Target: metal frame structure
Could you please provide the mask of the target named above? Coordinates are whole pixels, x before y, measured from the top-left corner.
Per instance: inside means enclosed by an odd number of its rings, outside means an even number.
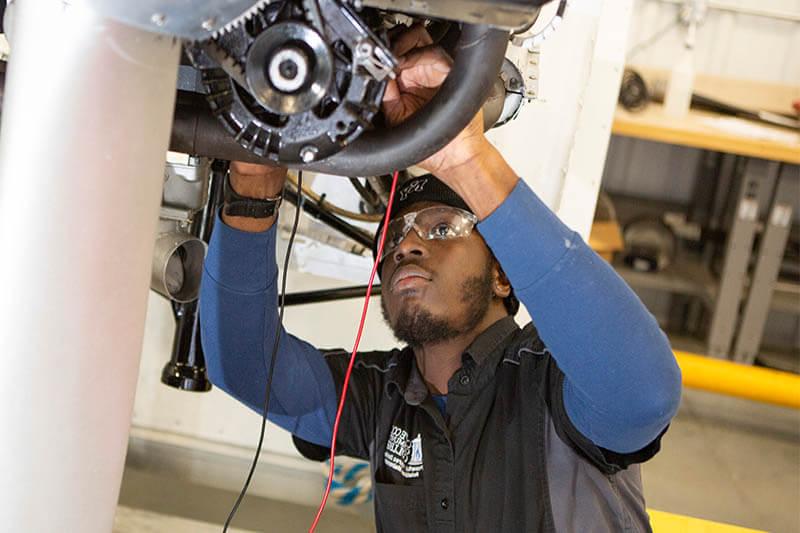
[[[752,249],[759,222],[759,206],[761,198],[769,193],[770,185],[774,183],[780,166],[779,162],[756,159],[750,159],[745,170],[737,203],[732,228],[728,238],[723,267],[708,338],[709,355],[720,358],[728,358],[734,338],[740,306],[744,292]]]
[[[760,245],[756,264],[732,356],[733,360],[748,364],[753,364],[758,353],[769,313],[771,301],[790,231],[793,214],[793,201],[800,196],[800,167],[785,165],[780,174]]]

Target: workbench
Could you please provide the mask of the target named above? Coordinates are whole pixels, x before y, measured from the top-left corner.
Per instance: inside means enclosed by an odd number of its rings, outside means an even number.
[[[661,104],[650,103],[643,111],[631,112],[620,107],[616,110],[611,134],[632,138],[702,149],[707,157],[719,153],[732,154],[746,158],[743,176],[732,225],[728,234],[725,256],[719,280],[709,289],[701,288],[701,292],[711,293],[713,310],[707,343],[708,355],[752,364],[757,355],[776,285],[780,288],[777,298],[782,310],[800,313],[800,286],[776,281],[793,217],[793,200],[800,192],[800,132],[716,113],[692,109],[684,117],[676,118],[666,115]],[[711,76],[701,76],[696,79],[694,91],[717,98],[733,105],[777,112],[789,112],[792,99],[800,98],[800,88],[752,82],[724,80]],[[748,272],[755,235],[762,232],[755,270],[751,276]],[[622,275],[632,285],[642,281],[642,276],[631,271]],[[759,213],[759,201],[766,199],[771,192],[772,200],[766,213]],[[697,280],[686,280],[690,285]]]

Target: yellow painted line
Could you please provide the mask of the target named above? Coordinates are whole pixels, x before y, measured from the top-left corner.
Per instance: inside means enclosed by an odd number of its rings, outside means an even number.
[[[792,373],[751,366],[685,352],[676,351],[675,355],[682,372],[684,386],[792,408],[800,410],[800,376]]]
[[[730,525],[694,518],[648,509],[648,513],[650,517],[651,523],[654,533],[767,533],[761,530],[750,529],[737,526]]]

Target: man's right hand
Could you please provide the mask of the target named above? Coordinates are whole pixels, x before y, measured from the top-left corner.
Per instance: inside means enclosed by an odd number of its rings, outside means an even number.
[[[271,198],[277,196],[281,193],[286,179],[287,169],[282,167],[232,161],[230,165],[230,182],[234,191],[242,196],[254,198]],[[225,215],[223,209],[222,220],[229,226],[246,232],[263,232],[270,228],[275,220],[275,216],[262,219]]]

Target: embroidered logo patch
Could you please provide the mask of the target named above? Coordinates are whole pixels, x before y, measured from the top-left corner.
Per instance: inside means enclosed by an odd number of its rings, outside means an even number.
[[[409,183],[403,188],[398,192],[400,201],[405,201],[409,194],[414,193],[418,193],[424,190],[425,186],[429,180],[426,178],[424,179],[416,180]]]
[[[414,439],[410,439],[408,432],[396,426],[392,426],[387,443],[384,457],[384,461],[387,466],[398,472],[405,478],[418,478],[423,469],[422,439],[419,433]]]

